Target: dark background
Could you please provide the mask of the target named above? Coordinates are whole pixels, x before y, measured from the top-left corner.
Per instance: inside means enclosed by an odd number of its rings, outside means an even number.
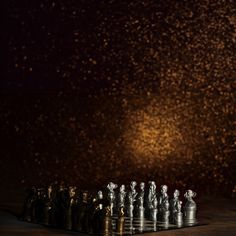
[[[132,1],[116,0],[57,0],[25,1],[9,0],[3,2],[3,30],[2,34],[4,53],[3,73],[0,80],[0,136],[1,140],[0,157],[0,182],[2,198],[10,200],[16,198],[15,192],[20,192],[26,187],[32,185],[45,185],[63,181],[69,185],[76,185],[80,188],[97,189],[105,186],[109,180],[120,184],[133,180],[142,181],[155,180],[158,185],[165,184],[182,189],[192,188],[201,194],[212,194],[232,196],[236,193],[235,126],[235,84],[236,6],[234,1],[212,0],[187,1],[155,0]]]

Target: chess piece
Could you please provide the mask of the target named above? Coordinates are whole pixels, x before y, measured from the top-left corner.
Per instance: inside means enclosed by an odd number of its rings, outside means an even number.
[[[51,185],[49,186],[47,187],[49,188],[44,189],[43,194],[43,203],[44,207],[43,214],[43,221],[42,223],[46,225],[49,225],[51,223],[52,209],[52,193],[53,189]]]
[[[125,223],[125,218],[124,217],[120,217],[117,219],[117,223],[116,230],[118,234],[123,235],[124,233],[125,227],[124,229]]]
[[[124,206],[123,206],[119,208],[118,217],[117,221],[116,230],[119,234],[123,234],[124,232],[125,216],[124,218],[125,213],[124,210]]]
[[[96,211],[95,210],[93,202],[93,197],[92,199],[90,195],[89,200],[87,206],[85,217],[85,231],[83,231],[89,234],[91,234],[93,231],[93,227],[92,229],[93,223],[94,215]],[[98,209],[97,212],[103,211]]]
[[[147,202],[147,207],[148,211],[147,213],[149,218],[153,219],[151,220],[156,220],[157,218],[157,202],[156,189],[156,185],[154,181],[149,181],[149,186]]]
[[[167,192],[168,188],[167,185],[163,185],[162,184],[161,189],[160,193],[161,191],[159,198],[158,203],[160,207],[162,207],[165,200],[168,199],[168,195]]]
[[[180,226],[178,227],[182,226],[183,222],[183,213],[181,211],[182,203],[183,202],[178,200],[175,207],[176,207],[176,211],[174,213],[174,223],[178,226]]]
[[[110,206],[111,205],[105,207],[105,217],[103,219],[103,234],[106,235],[110,235],[112,231],[112,225],[111,210]]]
[[[153,204],[156,198],[156,185],[154,181],[149,181],[149,184],[148,197],[147,203],[148,209],[152,209],[153,208]]]
[[[121,217],[125,215],[124,209],[125,205],[125,198],[126,194],[125,189],[125,185],[122,184],[120,187],[120,190],[118,196],[118,216]]]
[[[154,208],[150,210],[150,220],[154,221],[158,221],[157,220],[158,209],[156,208]]]
[[[42,188],[38,188],[37,191],[36,199],[35,204],[35,219],[36,223],[40,223],[40,224],[44,223],[44,217],[45,201],[44,192],[43,194],[44,189]]]
[[[152,201],[152,205],[151,207],[153,208],[149,209],[150,214],[149,217],[152,221],[157,221],[158,210],[157,206],[158,206],[157,198],[155,197]]]
[[[143,233],[144,229],[144,217],[143,217],[141,218],[140,218],[138,222],[139,224],[137,229],[139,233]]]
[[[118,197],[118,210],[122,207],[126,206],[125,205],[125,200],[126,194],[125,189],[125,185],[121,185],[119,190]]]
[[[57,227],[61,228],[65,228],[67,209],[69,196],[69,192],[67,188],[63,185],[60,185],[59,189],[57,193],[56,205],[57,211],[56,219],[57,223]]]
[[[153,221],[153,227],[152,229],[155,233],[157,230],[157,222],[155,221]]]
[[[127,225],[125,225],[125,232],[126,230],[125,235],[127,232],[127,236],[129,233],[129,235],[133,235],[134,233],[135,228],[134,225],[134,218],[132,217],[128,219],[126,219],[125,223],[127,223]]]
[[[167,185],[163,185],[161,186],[160,195],[158,199],[158,203],[159,213],[160,219],[164,220],[163,219],[163,214],[168,204],[169,204],[167,191],[168,189]]]
[[[93,198],[93,200],[95,207],[96,210],[102,210],[103,208],[103,192],[102,191],[98,191],[97,196],[94,200]]]
[[[161,216],[162,214],[162,221],[166,223],[169,223],[169,217],[170,213],[169,208],[169,202],[167,197],[166,200],[165,198],[162,204],[162,209],[161,214],[162,212]]]
[[[75,207],[76,201],[75,197],[76,191],[76,187],[69,187],[69,197],[67,201],[66,214],[66,219],[65,228],[69,230],[73,229],[72,228],[73,214],[72,216],[73,210]]]
[[[112,219],[111,218],[106,216],[105,218],[104,216],[103,229],[103,234],[106,235],[110,235],[112,231]]]
[[[59,213],[59,209],[58,207],[59,203],[58,194],[58,186],[56,185],[52,186],[54,187],[50,186],[48,188],[47,195],[48,201],[48,205],[50,209],[49,212],[49,225],[51,225],[55,227],[58,226]]]
[[[128,202],[127,211],[127,215],[132,218],[133,217],[134,203],[136,200],[137,193],[135,188],[137,184],[135,181],[132,181],[130,185],[130,189],[131,189],[128,194]]]
[[[24,202],[22,215],[21,218],[23,220],[29,221],[34,221],[35,215],[35,208],[36,192],[36,188],[34,187],[31,188],[26,190],[26,197]]]
[[[108,193],[108,200],[110,204],[110,210],[111,216],[113,215],[113,211],[115,204],[115,193],[114,191],[117,187],[117,185],[112,182],[111,182],[107,185]]]
[[[77,204],[78,205],[77,208],[77,223],[75,229],[76,227],[76,230],[80,231],[84,231],[85,227],[84,225],[86,213],[89,200],[89,196],[87,191],[83,191],[80,195],[80,197]]]
[[[140,218],[144,218],[144,210],[145,212],[144,203],[145,188],[145,184],[146,183],[142,182],[140,184],[140,191],[137,198],[137,204],[138,208],[137,210],[139,219]]]
[[[197,210],[196,204],[192,198],[196,196],[196,193],[191,190],[187,190],[187,191],[184,195],[184,196],[187,200],[187,201],[184,208],[184,213],[185,223],[188,224],[192,224],[196,223],[196,208]]]
[[[104,212],[104,202],[103,195],[102,191],[98,191],[96,198],[93,199],[94,209],[92,223],[93,229],[93,233],[96,234],[102,234],[103,232],[103,228]]]
[[[57,226],[58,207],[57,197],[58,191],[58,186],[56,185],[52,186],[49,186],[47,190],[47,197],[48,203],[47,201],[48,207],[49,221],[49,225],[54,226],[54,227]]]
[[[174,217],[175,219],[175,214],[177,211],[177,205],[179,201],[179,197],[180,193],[179,190],[176,189],[173,194],[173,199],[170,200],[170,218],[171,222],[174,222],[175,221]]]

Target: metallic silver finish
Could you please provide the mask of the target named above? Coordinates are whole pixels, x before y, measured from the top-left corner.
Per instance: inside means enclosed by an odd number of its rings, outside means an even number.
[[[137,213],[139,218],[143,218],[144,217],[145,207],[144,209],[144,204],[145,188],[145,184],[146,183],[142,182],[140,184],[140,191],[137,197],[137,208],[138,206]]]
[[[119,189],[118,198],[118,205],[117,203],[118,210],[122,207],[126,206],[125,205],[125,200],[126,194],[125,189],[125,185],[121,185]]]
[[[169,207],[169,203],[167,191],[168,189],[167,185],[162,185],[161,188],[160,193],[161,191],[159,198],[158,197],[158,202],[159,214],[161,221],[165,222],[169,221],[169,214],[170,216]]]
[[[152,208],[154,209],[150,209],[150,220],[155,221],[157,221],[157,215],[158,211],[157,208]]]
[[[132,233],[133,235],[133,231],[135,230],[135,228],[133,224],[133,218],[130,218],[130,222],[129,223],[130,227],[128,229],[131,235]]]
[[[145,214],[144,216],[145,210],[144,208],[140,208],[138,209],[138,213],[137,217],[141,219],[144,218]]]
[[[178,210],[177,211],[177,206],[179,202],[179,197],[180,193],[179,190],[175,189],[173,196],[173,199],[170,200],[170,218],[171,222],[175,223],[176,219],[174,218],[176,218],[176,214]]]
[[[132,218],[133,217],[134,203],[136,201],[136,197],[138,193],[137,193],[135,188],[137,184],[135,181],[132,181],[130,184],[130,189],[131,189],[128,193],[128,201],[127,212],[128,216]]]
[[[187,200],[187,201],[184,208],[184,213],[185,223],[188,224],[192,224],[196,223],[196,208],[197,210],[196,204],[193,200],[192,198],[196,196],[196,193],[191,190],[187,190],[187,191],[184,195],[184,196]]]
[[[174,216],[174,214],[177,210],[177,204],[179,200],[179,196],[180,194],[179,190],[176,189],[174,192],[173,197],[174,198],[170,200],[170,206],[171,212]]]
[[[164,207],[163,206],[166,200],[168,200],[168,196],[167,192],[168,188],[167,185],[161,185],[161,189],[160,191],[161,193],[158,200],[158,204],[160,207]]]
[[[115,202],[115,194],[114,190],[118,187],[117,184],[112,183],[114,182],[109,182],[108,186],[107,184],[108,194],[108,200],[110,204],[110,213],[112,217],[113,214],[113,210]]]
[[[145,184],[146,183],[142,182],[140,184],[140,191],[137,198],[138,202],[137,200],[138,204],[139,209],[140,208],[144,208],[144,202],[145,188]]]
[[[133,218],[134,214],[133,216],[134,206],[133,205],[129,205],[127,208],[127,216],[131,218]]]
[[[156,185],[154,181],[149,181],[148,199],[147,203],[147,207],[149,210],[152,209],[156,208],[157,202],[156,189]]]
[[[182,203],[183,202],[178,200],[176,204],[176,211],[174,213],[174,223],[179,226],[181,226],[183,223],[183,213],[181,211]]]
[[[169,209],[169,202],[167,197],[163,202],[162,205],[162,209],[160,213],[161,213],[162,218],[161,220],[166,223],[170,222],[169,221],[170,212]]]
[[[98,202],[97,209],[102,210],[103,208],[102,199],[103,201],[103,192],[102,191],[98,191],[97,196],[94,200],[96,202]]]
[[[139,233],[142,233],[144,229],[144,218],[140,218],[139,222],[139,226],[138,229]]]

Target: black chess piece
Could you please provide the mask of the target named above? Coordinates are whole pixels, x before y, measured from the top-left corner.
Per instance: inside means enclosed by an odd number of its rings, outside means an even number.
[[[72,230],[76,230],[77,219],[78,215],[78,203],[77,190],[76,193],[71,204],[71,221],[72,225],[71,228]]]
[[[110,206],[110,204],[106,206],[104,210],[103,225],[102,223],[103,227],[103,234],[106,235],[111,235],[112,229],[112,217],[111,219],[112,214]]]
[[[59,190],[59,198],[58,205],[60,214],[59,217],[59,227],[62,228],[66,228],[66,218],[67,208],[69,200],[69,192],[67,188],[63,186],[61,186]]]
[[[56,187],[55,197],[54,200],[53,207],[55,222],[54,226],[60,228],[64,228],[65,226],[66,212],[67,200],[67,190],[64,186],[60,185],[62,186]]]
[[[83,232],[88,233],[92,233],[92,224],[95,211],[94,208],[93,200],[90,195],[88,201],[88,202],[85,209],[85,213],[83,221]]]
[[[69,198],[66,198],[66,217],[65,228],[69,230],[71,230],[73,226],[73,211],[75,207],[76,203],[76,187],[69,187]]]
[[[43,216],[42,223],[46,225],[49,225],[50,221],[50,217],[51,205],[50,199],[48,195],[48,191],[52,189],[50,185],[48,188],[44,188],[43,191],[42,195],[43,211]]]
[[[85,231],[85,217],[87,209],[88,202],[89,200],[89,196],[87,191],[83,191],[82,193],[81,191],[79,198],[77,200],[77,220],[76,224],[75,229],[79,231]]]
[[[102,191],[98,191],[97,197],[93,200],[94,207],[93,222],[93,233],[96,234],[102,234],[103,232],[103,226],[104,218],[106,214],[106,207],[111,204],[110,203],[108,200],[103,198],[103,194]]]
[[[95,208],[93,215],[92,226],[93,230],[92,228],[93,234],[102,234],[103,232],[103,225],[104,213],[104,209],[102,208]]]
[[[58,226],[59,218],[58,200],[58,186],[56,185],[55,184],[52,188],[52,190],[50,196],[48,196],[48,204],[50,208],[49,213],[49,225],[56,227]]]
[[[35,210],[34,204],[35,206],[36,194],[36,188],[34,187],[30,188],[27,188],[26,191],[26,197],[23,206],[23,210],[21,215],[21,219],[23,220],[30,221],[34,221],[35,215],[34,209]]]
[[[38,190],[37,188],[37,194],[35,202],[35,221],[36,223],[40,223],[43,224],[44,222],[44,205],[45,207],[44,202],[45,204],[44,199],[44,195],[43,190],[44,190],[43,188],[39,188]]]

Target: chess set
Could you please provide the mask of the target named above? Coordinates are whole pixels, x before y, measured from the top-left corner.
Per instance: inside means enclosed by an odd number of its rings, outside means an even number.
[[[121,185],[118,189],[118,185],[112,182],[108,183],[105,191],[99,191],[94,194],[84,191],[78,191],[77,187],[54,186],[50,186],[46,188],[31,188],[28,193],[24,203],[21,219],[30,222],[37,223],[58,228],[92,234],[119,235],[131,235],[152,232],[190,227],[201,225],[196,218],[196,204],[193,199],[197,194],[191,190],[187,190],[184,196],[186,201],[182,210],[182,202],[180,199],[180,191],[176,189],[173,194],[173,197],[169,198],[167,185],[162,185],[158,192],[155,181],[149,181],[147,189],[142,181],[137,192],[137,182],[131,181],[128,191],[126,191],[127,186]]]

